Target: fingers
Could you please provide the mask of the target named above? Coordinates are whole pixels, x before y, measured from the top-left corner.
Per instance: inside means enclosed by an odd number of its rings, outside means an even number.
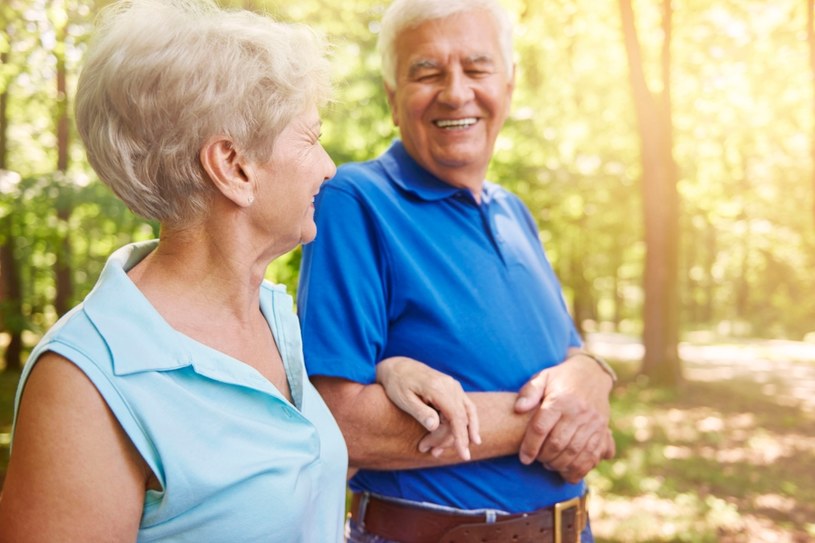
[[[520,461],[527,465],[535,461],[541,462],[546,468],[558,472],[569,482],[579,481],[603,459],[614,455],[614,443],[605,417],[579,398],[568,396],[555,396],[545,399],[529,423],[519,450]]]
[[[434,408],[424,402],[414,394],[410,394],[397,403],[399,407],[414,418],[428,430],[431,432],[437,429],[440,423],[439,413]]]
[[[518,397],[515,403],[515,411],[519,413],[527,412],[540,405],[541,401],[543,400],[548,374],[547,372],[540,372],[523,386],[520,390]]]
[[[561,469],[556,469],[567,482],[576,483],[581,480],[604,459],[613,457],[615,446],[610,431],[596,433],[601,448],[593,448],[592,443],[588,443],[585,449],[575,457],[573,461],[567,466]]]
[[[464,396],[465,401],[454,409],[447,407],[439,409],[442,414],[441,425],[450,428],[447,436],[432,447],[431,452],[435,457],[439,457],[445,449],[454,446],[460,458],[467,461],[471,459],[470,443],[480,443],[481,439],[478,433],[478,422],[474,404]],[[445,415],[451,413],[451,418]]]
[[[561,416],[542,445],[537,458],[546,468],[558,472],[567,482],[576,483],[582,479],[604,459],[613,457],[615,450],[613,437],[609,429],[607,419],[581,402],[566,403],[561,410]]]
[[[458,382],[450,377],[436,382],[442,385],[443,390],[432,390],[426,399],[434,404],[441,413],[443,418],[451,427],[454,445],[460,457],[464,460],[471,460],[471,453],[469,447],[470,443],[471,427],[472,418],[475,417],[477,427],[477,414],[473,405]]]
[[[548,409],[541,407],[529,423],[523,438],[519,451],[519,457],[522,463],[529,465],[537,458],[544,443],[551,431],[561,418],[561,412],[556,408],[550,408]]]
[[[430,452],[433,457],[437,458],[441,457],[445,450],[456,444],[455,440],[452,435],[448,435],[448,436],[441,444],[437,446],[432,448]],[[457,446],[457,451],[459,452],[459,456],[466,460],[470,460],[470,453],[468,448],[465,454],[463,455],[458,445]]]
[[[453,439],[452,430],[449,424],[442,423],[437,429],[425,435],[420,441],[418,445],[419,452],[426,453],[431,452],[437,449],[442,449],[449,448],[453,443]],[[433,456],[439,456],[437,454]]]
[[[447,449],[454,447],[460,458],[466,461],[470,460],[472,457],[469,447],[470,440],[468,436],[466,427],[463,434],[456,434],[460,429],[455,429],[451,422],[442,417],[439,427],[434,431],[427,434],[419,443],[418,447],[420,452],[424,453],[428,453],[437,458],[441,457]],[[481,443],[480,435],[475,434],[472,442]]]
[[[515,410],[520,413],[531,411],[537,404],[538,410],[533,413],[519,449],[520,460],[527,465],[537,460],[546,467],[559,473],[569,482],[579,481],[602,460],[613,457],[615,453],[615,446],[608,425],[609,406],[608,375],[597,376],[597,364],[591,365],[581,357],[571,357],[568,362],[543,370],[523,386],[516,401]],[[602,376],[602,382],[595,381]]]
[[[422,388],[422,397],[423,401],[434,406],[441,415],[441,420],[450,427],[450,440],[436,444],[431,450],[432,454],[437,457],[443,453],[444,448],[454,446],[459,456],[466,461],[471,459],[470,443],[481,443],[477,408],[465,392],[458,381],[446,375],[438,373],[435,378],[429,381]]]
[[[440,456],[446,448],[455,447],[458,454],[465,461],[471,459],[470,443],[481,443],[477,409],[457,380],[418,361],[405,357],[391,357],[381,361],[377,366],[377,381],[382,384],[387,395],[394,404],[418,421],[431,433],[443,425],[447,426],[446,432],[438,436],[427,436],[419,442],[423,453],[429,451],[435,456]]]
[[[559,472],[566,481],[573,483],[577,482],[583,478],[598,465],[607,449],[609,432],[606,426],[598,419],[590,419],[585,424],[572,428],[577,428],[568,440],[568,429],[552,441],[561,441],[552,445],[552,449],[541,453],[540,459],[548,469]],[[558,429],[554,430],[550,439],[554,438],[558,433]],[[563,442],[567,443],[560,451],[556,450]]]
[[[470,441],[476,444],[481,444],[480,428],[480,424],[476,406],[474,402],[470,398],[465,396],[465,405],[467,410],[469,423],[469,437]]]

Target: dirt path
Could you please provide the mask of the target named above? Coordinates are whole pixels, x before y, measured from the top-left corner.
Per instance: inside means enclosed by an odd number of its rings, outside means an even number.
[[[598,540],[616,543],[667,541],[716,541],[720,543],[803,543],[815,541],[815,386],[815,344],[784,341],[723,341],[719,338],[703,341],[699,339],[679,346],[686,382],[677,394],[664,399],[643,383],[634,396],[658,398],[617,420],[621,446],[615,464],[622,472],[639,464],[633,492],[615,479],[595,501]],[[642,347],[636,339],[616,334],[588,334],[587,343],[591,350],[625,366],[633,376],[641,363]]]
[[[798,408],[808,413],[815,414],[815,344],[782,340],[721,341],[710,339],[710,346],[701,341],[681,343],[679,351],[683,362],[684,376],[690,380],[703,382],[726,381],[743,381],[758,384],[762,393],[780,405]],[[638,338],[620,334],[590,333],[587,337],[587,345],[592,351],[616,361],[639,365],[644,350]]]

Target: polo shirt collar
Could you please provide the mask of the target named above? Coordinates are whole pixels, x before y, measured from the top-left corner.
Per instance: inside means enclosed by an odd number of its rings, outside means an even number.
[[[127,245],[115,251],[109,258],[96,285],[83,303],[85,313],[103,337],[112,354],[114,372],[118,375],[124,375],[149,371],[173,370],[192,365],[197,371],[211,374],[224,372],[222,365],[202,352],[200,344],[172,328],[128,277],[127,272],[157,247],[158,240],[151,240]],[[260,297],[261,308],[265,315],[273,314],[274,297],[281,294],[290,300],[288,295],[273,288],[261,288]]]
[[[145,371],[177,369],[192,364],[192,358],[185,347],[184,336],[172,329],[127,276],[126,272],[156,248],[158,240],[127,245],[117,250],[108,258],[98,282],[84,302],[84,311],[105,340],[113,356],[114,373],[121,375]]]
[[[384,155],[378,159],[390,179],[403,190],[420,198],[427,201],[441,200],[452,196],[464,190],[444,182],[419,165],[407,152],[401,140],[396,140]]]

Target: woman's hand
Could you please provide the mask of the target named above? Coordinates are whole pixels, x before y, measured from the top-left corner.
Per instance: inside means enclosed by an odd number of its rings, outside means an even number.
[[[480,444],[479,422],[476,408],[457,380],[418,361],[405,357],[393,357],[382,360],[377,366],[377,382],[382,385],[391,401],[422,424],[430,433],[421,441],[420,450],[428,452],[437,457],[443,453],[444,449],[454,445],[460,456],[465,461],[471,459],[470,443]]]

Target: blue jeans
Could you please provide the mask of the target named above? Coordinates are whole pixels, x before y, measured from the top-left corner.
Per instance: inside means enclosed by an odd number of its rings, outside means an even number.
[[[349,520],[346,526],[346,543],[398,543],[367,532],[362,528],[354,520]],[[591,530],[590,523],[587,518],[586,526],[581,534],[581,543],[594,543],[594,539]]]

